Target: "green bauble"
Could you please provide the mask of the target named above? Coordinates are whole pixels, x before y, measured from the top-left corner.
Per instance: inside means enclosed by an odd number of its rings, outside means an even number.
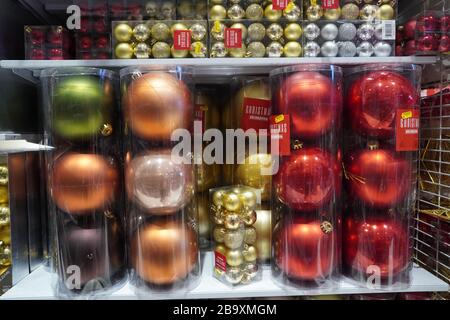
[[[75,76],[63,80],[56,85],[53,96],[53,125],[56,134],[66,139],[77,140],[87,138],[101,133],[101,129],[106,125],[111,126],[110,121],[110,114],[113,102],[113,88],[111,82],[107,79],[103,82],[99,79],[95,77],[85,76]]]

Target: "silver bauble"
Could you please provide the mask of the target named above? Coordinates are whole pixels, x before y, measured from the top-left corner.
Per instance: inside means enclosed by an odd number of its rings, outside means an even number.
[[[368,41],[364,41],[358,45],[357,50],[358,56],[363,57],[371,57],[374,53],[374,49],[373,45],[369,42]]]
[[[335,24],[329,23],[322,27],[321,32],[321,37],[325,40],[329,41],[334,40],[337,38],[339,32],[337,27]]]
[[[356,26],[352,23],[343,23],[339,28],[339,39],[341,40],[348,41],[352,40],[356,37],[357,31]]]
[[[327,41],[321,45],[321,52],[322,56],[327,57],[335,57],[338,55],[339,49],[337,43],[334,41]]]
[[[307,40],[314,40],[319,37],[320,33],[320,29],[317,24],[313,23],[309,23],[304,29],[304,35]]]
[[[315,57],[319,56],[321,49],[319,45],[315,42],[314,41],[310,41],[306,43],[304,47],[304,56],[307,57]]]

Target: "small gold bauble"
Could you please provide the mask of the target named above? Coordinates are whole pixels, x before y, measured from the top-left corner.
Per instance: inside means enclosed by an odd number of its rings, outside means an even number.
[[[241,265],[244,261],[243,252],[242,254],[241,250],[227,250],[226,255],[226,261],[229,266],[233,267],[237,267]]]
[[[246,18],[252,20],[261,20],[264,15],[264,11],[261,5],[255,3],[250,5],[249,5],[246,10]]]
[[[189,50],[176,50],[174,46],[172,44],[171,51],[172,57],[177,58],[184,58],[188,56],[189,52]]]
[[[225,221],[225,213],[224,215],[223,211],[217,211],[213,216],[213,220],[215,224],[219,225],[223,225]]]
[[[226,256],[227,252],[227,250],[225,246],[223,245],[218,245],[216,246],[214,251],[223,255]]]
[[[227,12],[228,18],[232,19],[233,20],[237,20],[241,19],[245,17],[245,11],[240,5],[236,4],[230,7]]]
[[[324,12],[324,16],[326,20],[335,21],[339,19],[341,15],[341,9],[339,8],[335,8],[337,9],[326,9]]]
[[[170,27],[172,37],[174,37],[174,32],[178,30],[188,30],[187,26],[182,23],[176,23],[172,25],[171,28]]]
[[[254,209],[257,203],[257,196],[254,191],[250,190],[247,190],[239,194],[239,197],[242,203],[246,209]]]
[[[243,214],[243,218],[242,219],[245,225],[247,226],[251,226],[255,223],[257,219],[257,215],[255,210],[250,210]]]
[[[249,57],[258,58],[264,57],[266,52],[266,48],[265,45],[261,42],[251,42],[247,47],[247,51],[246,55]]]
[[[130,41],[133,34],[133,30],[129,25],[125,23],[120,23],[122,24],[118,24],[114,29],[114,35],[115,39],[119,42],[126,42]]]
[[[394,19],[395,13],[395,11],[393,7],[387,4],[382,4],[377,11],[376,15],[377,19],[382,20],[390,20]]]
[[[240,227],[241,223],[241,217],[237,214],[233,213],[229,213],[225,215],[224,222],[225,228],[229,230],[236,230]]]
[[[223,197],[223,204],[226,210],[231,211],[237,211],[240,209],[241,205],[240,200],[238,195],[234,193],[226,193]]]
[[[224,243],[227,248],[232,249],[237,249],[241,247],[243,245],[244,239],[245,234],[244,234],[243,230],[237,230],[233,231],[227,231],[225,235],[224,236]]]
[[[272,166],[272,159],[270,154],[257,153],[259,154],[250,154],[245,160],[243,164],[239,164],[236,171],[236,175],[237,183],[261,190],[261,200],[266,201],[270,200],[271,190],[271,180],[272,176],[270,175]],[[258,98],[262,99],[266,99],[266,93],[262,93]],[[251,93],[251,88],[247,88],[247,93]],[[268,87],[263,85],[261,89],[267,88]]]
[[[151,29],[151,35],[154,40],[161,41],[167,40],[170,36],[171,32],[170,33],[170,28],[164,23],[161,22],[154,24]]]
[[[251,41],[262,41],[264,38],[266,34],[266,30],[265,26],[261,23],[252,23],[248,28],[248,39]]]
[[[307,20],[312,21],[316,21],[320,19],[323,15],[323,11],[322,7],[316,4],[317,5],[312,5],[308,7],[306,14],[307,16]]]
[[[131,59],[133,56],[134,51],[132,47],[129,43],[120,43],[116,46],[115,51],[115,57],[121,59]]]
[[[191,32],[191,36],[193,40],[198,41],[202,41],[206,36],[207,31],[205,26],[203,24],[199,23],[194,23],[189,29]]]
[[[245,261],[248,262],[253,262],[257,260],[257,251],[255,247],[254,246],[246,245],[245,244],[243,252],[242,253],[243,256]]]
[[[242,40],[245,40],[247,37],[247,28],[244,24],[240,23],[233,23],[235,24],[231,25],[231,28],[236,29],[241,29],[242,31]]]
[[[258,272],[258,264],[251,262],[244,264],[243,270],[244,274],[246,274],[252,279],[253,279],[257,276]]]
[[[153,57],[158,59],[169,58],[171,53],[171,49],[170,45],[164,42],[157,42],[153,45],[152,50]]]
[[[250,245],[254,245],[257,239],[257,232],[255,227],[247,227],[245,228],[244,241],[245,243]]]
[[[246,273],[243,272],[243,275],[241,280],[241,284],[248,284],[252,282],[252,279],[250,275]]]
[[[348,20],[357,20],[359,16],[360,11],[358,5],[357,5],[353,3],[347,3],[342,7],[341,14],[343,19]]]
[[[137,24],[133,30],[133,33],[134,37],[137,41],[142,42],[146,41],[149,37],[150,35],[150,31],[147,25],[145,24]]]
[[[222,23],[218,21],[215,21],[212,28],[211,29],[211,37],[215,39],[216,40],[220,41],[224,40],[226,26]]]
[[[224,238],[226,233],[226,229],[220,226],[216,226],[213,231],[213,235],[214,239],[217,243],[222,243],[224,242]]]
[[[224,203],[223,201],[224,195],[224,191],[220,190],[216,190],[218,191],[213,192],[213,196],[212,197],[213,203],[217,208],[221,208],[222,207]]]
[[[258,256],[260,260],[265,261],[271,258],[272,228],[272,214],[270,210],[257,210],[257,220],[254,226],[256,230],[258,239],[256,245],[258,252]]]
[[[207,55],[207,49],[206,45],[202,42],[198,41],[191,43],[191,48],[189,52],[190,52],[191,56],[195,58],[205,58]]]
[[[295,5],[291,5],[283,11],[283,16],[289,21],[297,21],[301,20],[302,11],[299,6]]]
[[[209,15],[210,20],[221,20],[225,19],[227,15],[227,11],[224,6],[220,5],[213,5],[210,10]]]
[[[272,4],[271,4],[267,6],[264,11],[264,17],[270,21],[278,21],[282,16],[282,11],[280,10],[274,10]]]
[[[235,267],[230,267],[232,268],[227,268],[225,275],[225,278],[227,282],[234,285],[237,284],[241,283],[241,282],[243,279],[244,274],[241,268]]]
[[[289,41],[284,47],[284,55],[287,57],[300,57],[302,54],[302,49],[301,44],[295,41]]]
[[[241,58],[245,56],[247,51],[247,47],[242,42],[241,48],[229,48],[228,51],[231,57],[236,58]]]
[[[301,26],[297,23],[289,23],[286,27],[284,31],[284,36],[285,36],[287,40],[292,41],[298,40],[301,36],[302,34],[302,30]]]
[[[276,23],[272,23],[266,30],[266,34],[269,39],[275,41],[279,40],[283,35],[284,31],[282,26],[280,24]]]
[[[374,20],[376,17],[378,10],[378,6],[369,4],[367,4],[362,8],[360,12],[360,16],[361,20]]]

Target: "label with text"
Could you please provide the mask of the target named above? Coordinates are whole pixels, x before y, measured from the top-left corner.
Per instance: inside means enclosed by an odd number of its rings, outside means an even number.
[[[276,10],[282,10],[286,9],[286,8],[288,4],[288,0],[273,0],[272,3],[273,9]]]
[[[226,259],[225,255],[222,254],[216,251],[215,252],[215,268],[221,271],[226,272],[227,266]]]
[[[269,120],[271,113],[271,101],[269,100],[250,98],[244,98],[243,105],[243,110],[241,124],[242,129],[245,131],[249,129],[254,129],[257,131],[261,129],[269,130]]]
[[[225,47],[228,48],[241,48],[242,46],[242,29],[238,28],[225,28]]]
[[[411,151],[417,151],[419,146],[419,127],[420,123],[419,116],[419,109],[398,109],[396,115],[396,152]]]
[[[323,9],[338,9],[340,5],[339,2],[339,0],[322,0],[322,5]]]
[[[271,143],[273,144],[275,140],[278,140],[278,144],[279,146],[278,151],[278,155],[283,156],[287,156],[291,154],[290,128],[290,116],[288,115],[281,114],[279,115],[271,116],[270,121],[270,125]],[[271,152],[277,152],[276,151]]]
[[[191,34],[190,30],[174,30],[174,35],[173,33],[174,39],[174,49],[177,50],[190,50],[191,44]]]

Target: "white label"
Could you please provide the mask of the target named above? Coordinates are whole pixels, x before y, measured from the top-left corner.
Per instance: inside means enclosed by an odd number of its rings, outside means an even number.
[[[395,20],[385,20],[383,21],[382,22],[382,40],[395,40],[396,36],[396,25]]]

